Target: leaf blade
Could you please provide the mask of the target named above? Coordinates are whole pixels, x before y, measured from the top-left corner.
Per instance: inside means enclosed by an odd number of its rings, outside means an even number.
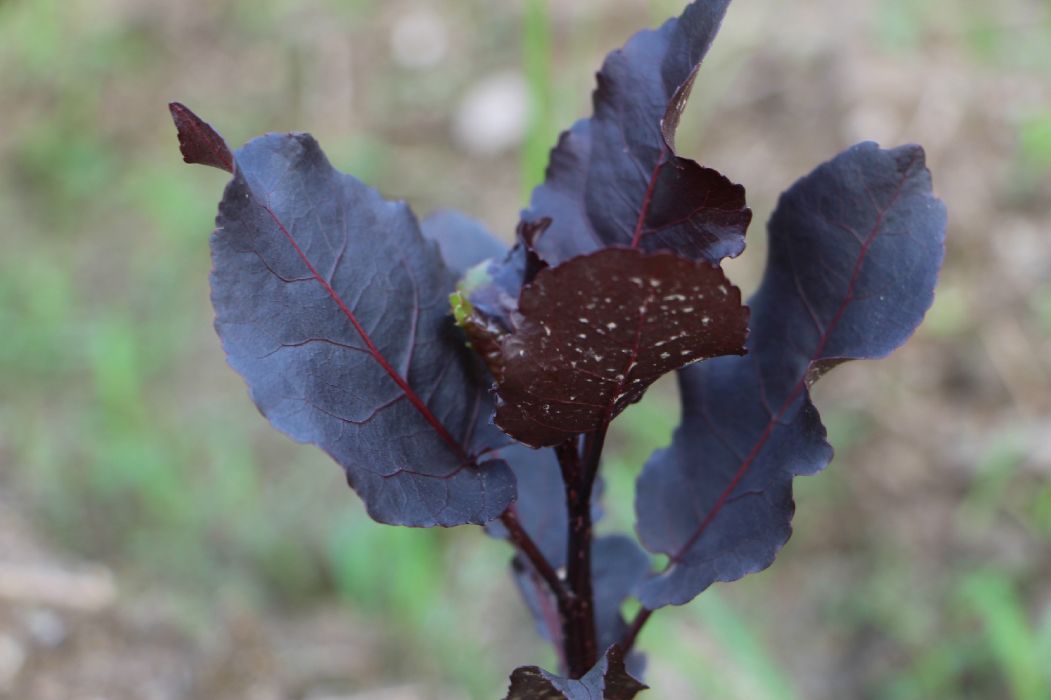
[[[621,49],[611,53],[602,67],[593,97],[594,114],[563,133],[552,154],[545,182],[534,190],[531,205],[522,217],[528,222],[550,217],[553,227],[536,243],[539,254],[554,266],[577,256],[613,245],[630,245],[648,250],[672,250],[693,259],[716,263],[724,257],[737,255],[744,249],[744,236],[751,219],[742,188],[716,172],[675,154],[674,135],[699,66],[716,34],[730,0],[693,2],[678,19],[670,20],[658,29],[639,32]]]
[[[782,195],[770,224],[770,257],[762,285],[751,303],[754,318],[747,357],[720,358],[679,373],[685,416],[670,446],[652,455],[639,478],[636,505],[639,535],[647,549],[670,556],[670,569],[641,586],[640,599],[649,608],[685,603],[715,581],[729,581],[769,566],[791,533],[792,477],[820,472],[833,456],[808,388],[821,374],[843,360],[881,358],[905,341],[917,327],[931,302],[943,255],[946,218],[944,206],[935,198],[921,148],[912,146],[883,151],[874,144],[859,144],[820,166]]]
[[[314,140],[305,134],[273,134],[256,139],[237,151],[234,176],[225,193],[212,242],[213,262],[212,286],[217,328],[231,365],[247,380],[254,402],[275,426],[298,441],[316,443],[345,468],[349,484],[361,495],[371,516],[380,522],[423,527],[487,522],[500,515],[514,497],[514,477],[503,461],[480,462],[478,456],[500,439],[486,424],[489,399],[479,371],[447,313],[444,301],[455,280],[404,204],[387,202],[359,181],[333,170]]]
[[[480,222],[452,209],[440,209],[427,216],[421,223],[421,229],[424,237],[438,244],[443,261],[455,274],[462,277],[470,268],[489,259],[497,259],[506,254],[507,246],[490,233]]]

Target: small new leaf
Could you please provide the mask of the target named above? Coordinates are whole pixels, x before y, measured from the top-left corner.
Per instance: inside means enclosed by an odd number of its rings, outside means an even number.
[[[621,640],[628,628],[621,614],[621,607],[632,594],[650,571],[650,559],[633,538],[624,535],[616,534],[599,537],[592,545],[592,573],[594,584],[594,606],[599,648],[607,648]],[[637,668],[635,663],[637,654],[632,654],[627,661],[632,670]]]
[[[483,359],[495,380],[500,381],[503,374],[503,360],[500,347],[503,337],[517,328],[518,312],[518,299],[522,286],[532,281],[539,272],[548,265],[535,252],[535,241],[547,228],[551,221],[545,219],[535,223],[520,222],[517,232],[518,243],[503,255],[492,255],[491,259],[470,269],[459,284],[451,302],[457,323],[461,327],[475,349]]]
[[[741,305],[740,291],[728,282],[722,271],[709,263],[692,261],[667,252],[649,254],[632,248],[608,248],[541,271],[519,296],[518,329],[502,339],[502,375],[499,384],[495,423],[515,439],[535,447],[556,445],[577,434],[592,432],[607,424],[663,374],[706,358],[744,352],[749,310]]]
[[[630,675],[625,666],[623,655],[618,647],[612,646],[594,668],[577,681],[557,676],[535,666],[521,667],[512,672],[510,688],[506,700],[628,700],[633,700],[637,694],[648,687]]]

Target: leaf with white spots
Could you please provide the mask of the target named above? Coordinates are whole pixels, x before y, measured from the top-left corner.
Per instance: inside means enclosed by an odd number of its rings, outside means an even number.
[[[633,248],[608,248],[541,271],[520,295],[517,330],[502,339],[503,375],[497,386],[498,401],[495,423],[515,439],[535,447],[556,445],[577,434],[597,431],[642,395],[661,375],[706,358],[742,353],[747,331],[748,309],[741,305],[741,294],[715,265],[681,258],[669,252],[647,253]]]

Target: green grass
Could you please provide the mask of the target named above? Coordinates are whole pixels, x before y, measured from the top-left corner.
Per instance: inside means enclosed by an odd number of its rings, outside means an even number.
[[[1043,113],[1037,112],[1026,116],[1018,126],[1018,152],[1022,167],[1033,170],[1037,173],[1046,173],[1051,171],[1051,112]]]
[[[1015,584],[1003,572],[987,570],[968,574],[958,584],[959,597],[964,608],[980,622],[984,645],[990,660],[1004,680],[1013,700],[1048,700],[1051,696],[1051,664],[1047,663],[1050,657],[1041,655],[1042,647]]]
[[[543,180],[550,150],[555,144],[559,127],[555,124],[554,101],[555,97],[551,19],[547,0],[526,0],[522,34],[522,58],[528,89],[530,108],[525,138],[521,152],[521,178],[524,197],[527,201],[533,188]]]

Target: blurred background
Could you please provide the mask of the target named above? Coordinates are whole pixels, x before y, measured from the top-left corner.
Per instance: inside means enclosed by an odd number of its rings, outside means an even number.
[[[225,174],[182,165],[165,104],[176,98],[201,113],[235,145],[265,130],[308,130],[316,135],[335,164],[426,213],[439,206],[461,207],[507,239],[559,131],[588,112],[594,71],[631,33],[681,11],[683,0],[183,0],[0,0],[0,611],[0,698],[15,700],[433,700],[499,698],[515,665],[555,662],[536,637],[506,573],[509,549],[474,529],[415,531],[372,525],[336,467],[317,448],[296,446],[266,425],[224,359],[210,324],[208,238]],[[763,226],[779,193],[812,167],[858,140],[923,143],[951,220],[947,259],[935,305],[917,336],[887,362],[844,365],[815,391],[838,456],[825,474],[797,481],[796,533],[771,569],[736,583],[715,585],[691,605],[658,613],[642,636],[654,698],[749,700],[1051,699],[1051,4],[1046,0],[804,0],[735,2],[699,79],[679,134],[682,150],[745,184],[756,215],[749,249],[729,270],[746,292],[754,288],[765,254]],[[616,424],[608,459],[607,529],[631,529],[632,479],[648,452],[668,441],[678,411],[674,383],[663,382]]]

